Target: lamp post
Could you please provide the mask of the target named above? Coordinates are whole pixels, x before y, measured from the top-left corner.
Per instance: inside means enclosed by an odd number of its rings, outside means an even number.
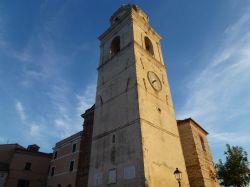
[[[176,170],[174,172],[175,177],[178,182],[179,186],[180,187],[181,187],[181,181],[182,173],[177,167]]]

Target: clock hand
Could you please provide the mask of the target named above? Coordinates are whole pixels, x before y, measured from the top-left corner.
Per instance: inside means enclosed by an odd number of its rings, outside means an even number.
[[[153,80],[152,83],[156,82],[158,80]]]

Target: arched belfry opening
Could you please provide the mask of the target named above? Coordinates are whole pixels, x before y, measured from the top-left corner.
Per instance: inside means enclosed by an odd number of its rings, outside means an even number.
[[[154,52],[152,43],[150,39],[146,36],[145,35],[144,41],[145,39],[145,49],[152,55],[154,55]]]
[[[110,47],[110,53],[111,57],[117,54],[120,50],[120,36],[116,36],[112,41]]]

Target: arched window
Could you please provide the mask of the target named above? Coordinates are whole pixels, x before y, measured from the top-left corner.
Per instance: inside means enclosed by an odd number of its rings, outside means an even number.
[[[145,42],[145,47],[148,52],[152,55],[154,55],[154,52],[152,43],[148,37],[147,36],[144,38]]]
[[[112,41],[110,47],[110,53],[111,57],[118,53],[120,50],[120,36],[116,36]]]

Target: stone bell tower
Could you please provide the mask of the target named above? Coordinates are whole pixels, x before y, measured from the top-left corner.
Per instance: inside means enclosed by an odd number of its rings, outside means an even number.
[[[143,187],[178,187],[178,184],[173,173],[177,167],[182,171],[182,176],[181,185],[184,187],[189,185],[184,159],[179,136],[171,95],[161,51],[160,41],[161,37],[157,34],[149,24],[149,17],[140,9],[134,5],[123,5],[110,18],[110,27],[99,37],[100,41],[100,63],[98,69],[98,78],[94,119],[91,156],[88,187],[96,186]]]

